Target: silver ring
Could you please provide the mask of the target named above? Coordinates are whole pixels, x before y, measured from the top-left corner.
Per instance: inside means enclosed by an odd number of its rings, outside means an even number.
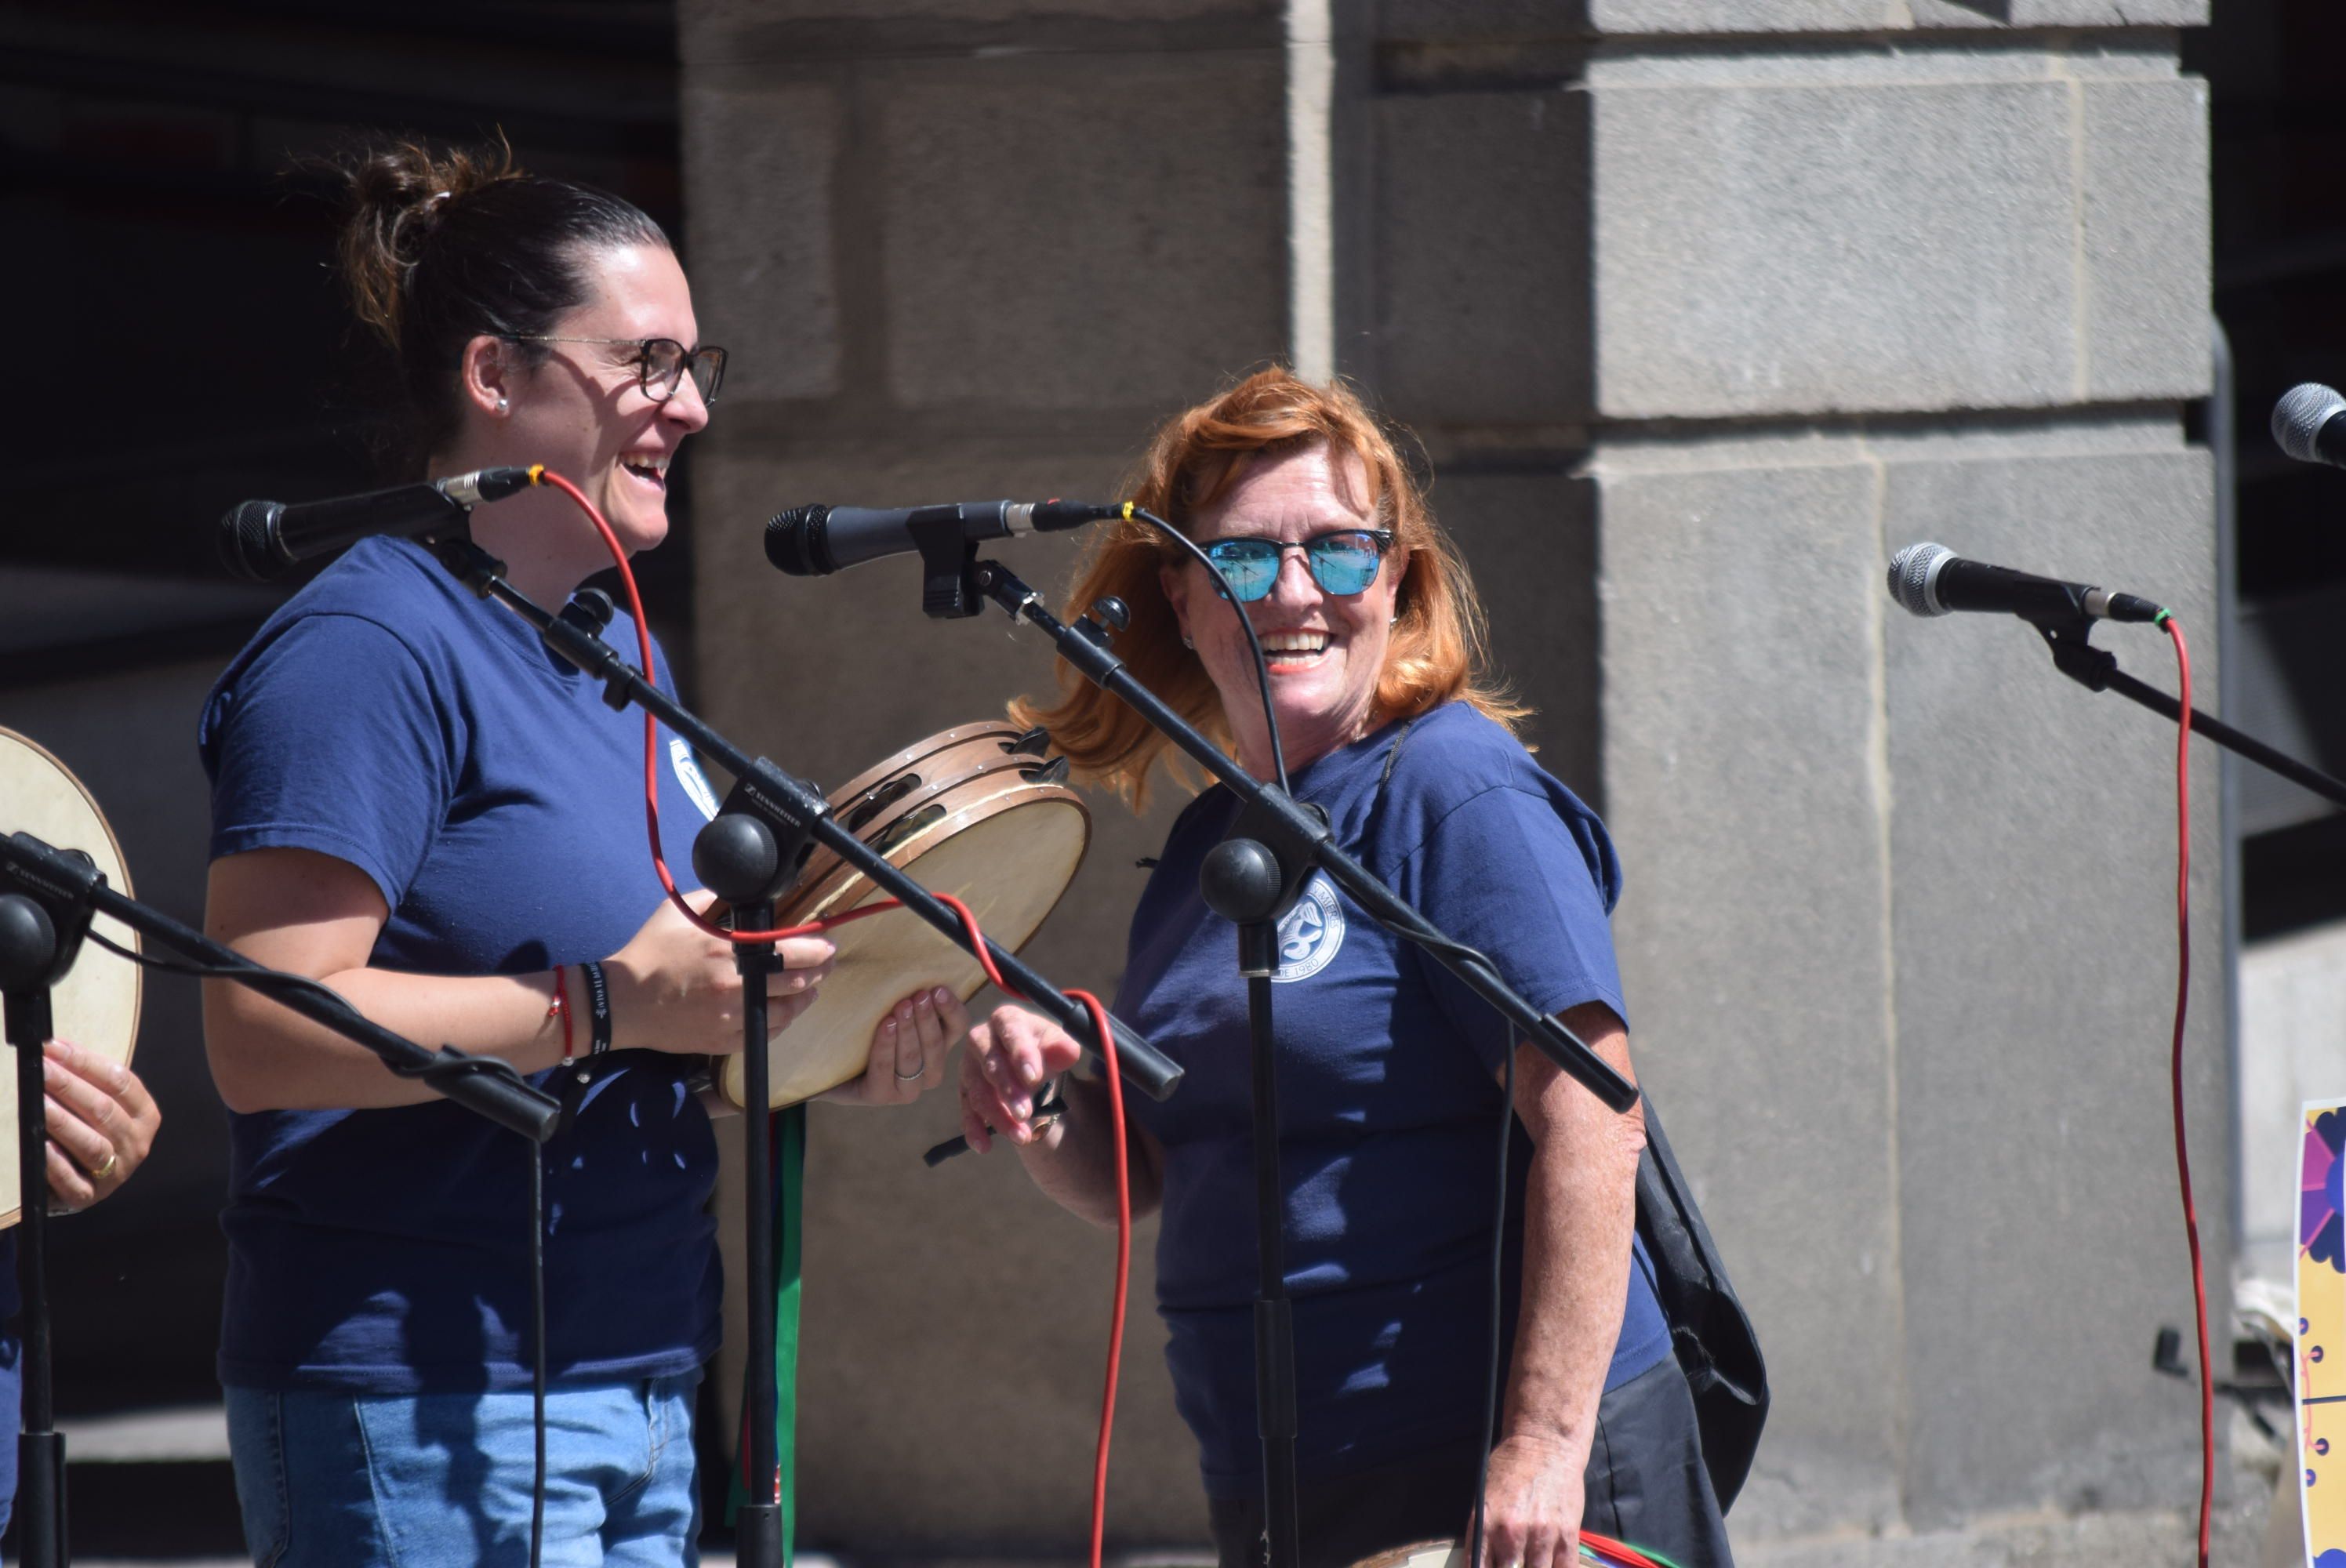
[[[924,1076],[926,1069],[924,1057],[921,1064],[911,1073],[896,1072],[892,1074],[899,1083],[908,1083],[917,1081]]]

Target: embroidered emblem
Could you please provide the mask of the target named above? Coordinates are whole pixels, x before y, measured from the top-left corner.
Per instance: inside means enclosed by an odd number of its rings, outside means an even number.
[[[1279,966],[1272,977],[1274,983],[1288,983],[1310,978],[1323,970],[1337,956],[1345,938],[1347,921],[1341,902],[1324,873],[1316,872],[1306,882],[1298,900],[1278,925]]]

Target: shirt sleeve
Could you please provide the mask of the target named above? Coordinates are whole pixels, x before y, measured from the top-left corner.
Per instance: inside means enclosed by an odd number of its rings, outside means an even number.
[[[1602,1002],[1627,1023],[1604,893],[1594,869],[1595,847],[1585,843],[1546,798],[1503,784],[1473,795],[1441,820],[1402,866],[1400,890],[1442,933],[1490,957],[1508,983],[1544,1013],[1553,1014],[1588,1002]],[[1515,1031],[1501,1014],[1431,955],[1419,949],[1413,952],[1447,1019],[1493,1073],[1501,1070]]]
[[[216,695],[208,718],[213,764],[211,858],[276,847],[309,850],[347,861],[373,880],[390,909],[399,907],[444,820],[454,793],[450,738],[423,667],[409,647],[382,626],[359,616],[330,614],[307,616],[289,627]]]

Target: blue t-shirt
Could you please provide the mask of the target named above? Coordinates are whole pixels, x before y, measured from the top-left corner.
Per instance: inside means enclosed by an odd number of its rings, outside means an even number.
[[[381,968],[449,975],[525,974],[612,955],[634,935],[661,900],[644,831],[643,715],[604,706],[600,687],[552,657],[519,616],[473,595],[418,545],[381,537],[362,541],[270,618],[209,696],[199,738],[213,786],[213,858],[275,847],[315,850],[356,866],[375,882],[391,911],[370,960]],[[399,1394],[527,1387],[530,1353],[528,1145],[469,1111],[436,1099],[391,1110],[270,1112],[232,1115],[230,1261],[219,1374],[223,1385],[252,1389],[335,1388]],[[675,1375],[704,1362],[719,1343],[719,1267],[706,1207],[717,1167],[710,1125],[686,1083],[692,1058],[626,1050],[598,1059],[572,1124],[545,1147],[548,1374],[576,1381]],[[692,837],[714,804],[688,748],[662,730],[658,756],[664,853],[680,881],[688,881]],[[622,613],[605,636],[632,656],[634,624]],[[579,1054],[587,1049],[584,999],[572,974]],[[560,1067],[533,1080],[556,1091]]]
[[[1386,933],[1316,871],[1281,925],[1274,996],[1288,1287],[1292,1296],[1298,1379],[1298,1470],[1306,1480],[1339,1476],[1477,1442],[1488,1350],[1493,1162],[1510,1025],[1433,960]],[[1162,1104],[1127,1093],[1128,1112],[1167,1151],[1157,1285],[1178,1407],[1199,1440],[1205,1487],[1215,1496],[1247,1495],[1260,1484],[1251,1311],[1258,1287],[1247,1005],[1232,927],[1203,905],[1198,870],[1235,819],[1237,797],[1216,787],[1178,818],[1137,910],[1117,1009],[1188,1070],[1181,1091]],[[1596,817],[1497,724],[1461,702],[1376,732],[1291,774],[1295,796],[1327,809],[1336,841],[1448,935],[1489,954],[1515,990],[1545,1013],[1600,1001],[1627,1021],[1606,921],[1620,881],[1611,845]],[[1668,1335],[1637,1250],[1607,1387],[1647,1370],[1668,1352]],[[1529,1138],[1516,1126],[1503,1303],[1512,1338]]]

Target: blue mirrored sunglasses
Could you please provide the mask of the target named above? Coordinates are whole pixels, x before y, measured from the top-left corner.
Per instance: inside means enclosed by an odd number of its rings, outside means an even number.
[[[1302,550],[1312,579],[1325,593],[1346,597],[1364,592],[1377,578],[1382,555],[1393,545],[1393,532],[1383,529],[1340,529],[1316,534],[1297,544],[1260,537],[1225,538],[1205,545],[1205,554],[1220,569],[1237,600],[1252,604],[1268,596],[1275,585],[1288,551]]]

